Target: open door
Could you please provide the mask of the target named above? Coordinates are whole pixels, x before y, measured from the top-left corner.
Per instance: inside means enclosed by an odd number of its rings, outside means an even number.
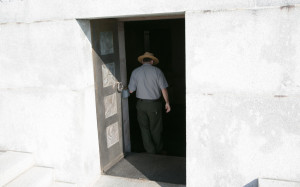
[[[100,157],[101,171],[105,172],[122,158],[124,158],[122,125],[122,117],[121,94],[118,90],[119,82],[121,82],[120,56],[119,52],[118,29],[118,22],[113,19],[105,20],[91,20],[92,41],[93,55],[96,95],[96,100],[98,131],[99,143]]]

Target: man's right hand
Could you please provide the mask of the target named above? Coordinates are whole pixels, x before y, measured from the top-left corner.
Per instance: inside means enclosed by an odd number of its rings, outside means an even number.
[[[165,104],[166,113],[170,112],[171,110],[170,104],[168,103]]]

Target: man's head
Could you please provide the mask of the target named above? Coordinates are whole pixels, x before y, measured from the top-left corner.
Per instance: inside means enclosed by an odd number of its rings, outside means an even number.
[[[155,65],[159,63],[159,61],[152,53],[146,52],[145,51],[144,55],[139,56],[138,59],[139,62],[144,64],[145,63],[151,63],[151,61],[153,65]]]
[[[143,58],[142,63],[145,64],[145,63],[153,65],[153,61],[154,63],[153,59],[146,57],[147,58]]]

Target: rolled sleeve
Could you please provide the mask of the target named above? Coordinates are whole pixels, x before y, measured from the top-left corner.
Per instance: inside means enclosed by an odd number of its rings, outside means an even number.
[[[161,70],[160,72],[159,70],[158,82],[158,86],[159,84],[160,89],[163,89],[168,87],[168,84],[164,75]]]

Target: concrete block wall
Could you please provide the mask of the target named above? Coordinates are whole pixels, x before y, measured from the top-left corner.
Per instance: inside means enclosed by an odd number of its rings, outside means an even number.
[[[186,43],[187,123],[187,186],[220,186],[225,187],[242,186],[260,177],[300,181],[300,151],[299,147],[300,143],[300,65],[299,61],[300,57],[300,8],[273,8],[271,9],[200,12],[192,11],[186,13]]]
[[[93,67],[88,21],[64,20],[62,21],[52,21],[29,23],[14,23],[4,24],[0,26],[0,109],[0,150],[9,150],[30,152],[35,154],[37,165],[56,168],[56,180],[71,182],[85,185],[96,179],[100,173],[99,154],[95,102]]]
[[[165,15],[186,13],[186,42],[187,130],[187,186],[242,186],[260,177],[294,180],[300,180],[299,162],[300,152],[298,148],[300,144],[299,116],[300,102],[299,98],[300,72],[299,58],[300,50],[299,37],[300,25],[299,0],[212,0],[188,0],[183,2],[178,0],[126,1],[119,0],[113,1],[76,1],[0,0],[0,149],[33,152],[36,156],[38,164],[56,168],[57,180],[77,183],[81,186],[87,186],[100,172],[95,104],[93,72],[88,21],[78,21],[74,19],[84,19],[139,16],[144,15]],[[280,8],[278,7],[296,4],[295,8]]]
[[[178,0],[166,0],[162,1],[158,0],[145,1],[141,2],[137,0],[125,0],[103,1],[87,0],[83,1],[79,0],[66,0],[62,1],[58,0],[46,0],[42,1],[36,0],[0,0],[0,23],[15,22],[29,22],[45,20],[49,20],[91,18],[129,17],[153,14],[157,15],[166,14],[183,13],[186,11],[213,10],[244,9],[254,9],[268,7],[300,4],[300,0],[221,0],[188,0],[184,1]]]

